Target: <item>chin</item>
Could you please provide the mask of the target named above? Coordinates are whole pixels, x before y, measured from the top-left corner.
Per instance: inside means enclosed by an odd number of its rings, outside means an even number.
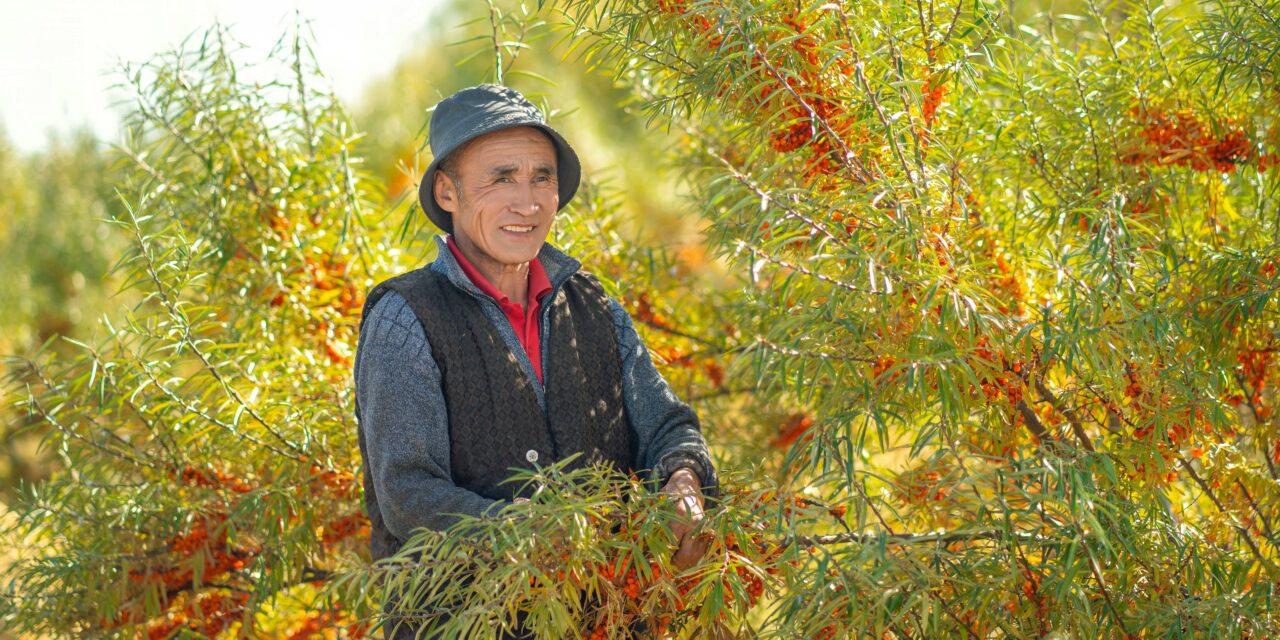
[[[538,242],[536,246],[531,249],[505,251],[501,255],[497,256],[501,263],[509,265],[517,265],[529,262],[536,258],[542,246],[543,242]]]
[[[504,257],[519,258],[518,262],[526,262],[535,258],[546,241],[546,235],[523,238],[511,239],[503,243],[505,245],[503,253]]]

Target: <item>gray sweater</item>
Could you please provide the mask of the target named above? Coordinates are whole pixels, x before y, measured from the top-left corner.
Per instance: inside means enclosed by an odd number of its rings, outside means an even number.
[[[357,421],[366,438],[367,459],[383,519],[390,533],[405,541],[416,528],[444,530],[456,521],[456,514],[482,516],[503,505],[455,485],[451,479],[448,420],[440,375],[421,325],[403,297],[392,290],[376,303],[364,322],[355,361],[355,388],[361,411]],[[651,478],[662,484],[677,468],[688,467],[700,477],[706,494],[716,495],[717,477],[694,412],[676,397],[654,366],[625,309],[613,298],[609,299],[621,358],[625,415],[638,440],[636,470],[650,470]],[[446,245],[444,236],[438,236],[438,258],[428,267],[447,276],[454,285],[477,298],[535,388],[540,406],[545,410],[544,388],[499,305],[471,282]],[[555,291],[582,265],[576,260],[546,243],[538,255],[552,284],[552,293],[544,300],[555,300]],[[540,327],[545,337],[549,305],[541,308]],[[549,340],[541,340],[544,361]]]

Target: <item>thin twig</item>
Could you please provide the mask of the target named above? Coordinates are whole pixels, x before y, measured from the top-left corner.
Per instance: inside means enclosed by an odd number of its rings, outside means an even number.
[[[748,250],[755,256],[777,266],[793,270],[805,275],[849,291],[861,294],[875,293],[861,289],[854,285],[816,272],[802,266],[774,257],[755,247],[748,245],[744,241],[739,241],[739,246]]]
[[[1114,603],[1109,589],[1108,589],[1097,560],[1087,542],[1081,546],[1083,546],[1088,557],[1090,569],[1099,585],[1101,591],[1108,608],[1114,620],[1127,637],[1131,637],[1131,634],[1123,618]]]
[[[1084,448],[1091,452],[1095,450],[1078,416],[1061,402],[1057,397],[1044,383],[1042,379],[1037,378],[1034,383],[1035,389],[1054,409],[1066,417],[1074,432]]]
[[[1054,434],[1049,432],[1032,409],[1027,404],[1025,400],[1019,400],[1016,406],[1022,417],[1028,431],[1040,442],[1053,446],[1061,444]]]
[[[855,543],[862,544],[878,544],[882,541],[889,544],[904,545],[929,543],[948,544],[978,540],[1000,541],[1015,538],[1028,542],[1034,542],[1042,544],[1065,544],[1071,541],[1058,540],[1035,534],[1008,532],[995,528],[969,531],[945,531],[932,533],[845,533],[791,537],[783,539],[785,544],[795,544],[805,548],[822,545]]]
[[[125,453],[115,450],[99,442],[77,432],[72,428],[63,424],[51,415],[33,396],[28,403],[45,422],[56,428],[61,432],[92,447],[110,456],[140,467],[147,467],[161,469],[165,468],[161,464],[142,460]]]
[[[768,341],[761,337],[757,337],[755,344],[780,354],[798,357],[827,360],[860,362],[865,363],[876,363],[875,358],[849,355],[818,351],[808,351],[781,346]]]
[[[1276,567],[1261,551],[1256,544],[1247,528],[1243,527],[1238,524],[1233,523],[1229,525],[1239,533],[1254,556],[1263,566],[1274,579],[1280,579],[1280,568]],[[1230,511],[1226,508],[1213,491],[1211,487],[1200,477],[1193,467],[1185,458],[1181,456],[1177,459],[1219,511],[1225,515],[1231,515]]]
[[[1240,489],[1256,516],[1261,522],[1262,526],[1267,538],[1274,543],[1276,537],[1273,531],[1269,520],[1259,507],[1259,506],[1240,478],[1237,478],[1235,482]]]
[[[162,302],[172,318],[180,322],[184,329],[182,340],[190,348],[213,378],[217,381],[226,394],[239,404],[250,417],[297,455],[292,457],[302,456],[305,452],[266,422],[264,418],[231,386],[190,337],[191,327],[168,294],[168,290],[160,279],[146,241],[142,236],[136,216],[130,208],[129,213],[133,223],[133,232],[146,265],[146,269]]]

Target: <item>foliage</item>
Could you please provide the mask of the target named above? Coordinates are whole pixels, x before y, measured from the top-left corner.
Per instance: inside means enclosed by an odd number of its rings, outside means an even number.
[[[108,157],[87,133],[79,132],[65,139],[52,138],[48,150],[23,157],[0,138],[0,172],[3,181],[0,204],[0,238],[4,271],[18,277],[0,293],[0,324],[7,329],[0,345],[5,352],[13,352],[57,334],[72,334],[72,328],[83,324],[101,305],[95,283],[110,269],[110,251],[119,247],[99,220],[110,215],[107,204],[113,186]]]
[[[735,373],[754,379],[760,394],[806,407],[772,441],[792,445],[777,477],[848,511],[847,525],[859,534],[914,541],[899,545],[850,543],[825,546],[831,562],[773,596],[750,635],[817,637],[833,606],[840,610],[838,634],[899,637],[1150,636],[1270,636],[1277,628],[1270,611],[1277,578],[1277,435],[1272,417],[1275,337],[1276,178],[1277,150],[1274,3],[1228,2],[1174,8],[1138,2],[1083,3],[1082,15],[1051,15],[1039,24],[1012,25],[993,3],[618,2],[563,2],[581,34],[599,37],[586,55],[608,61],[644,96],[654,117],[688,133],[682,153],[715,250],[754,284],[729,315],[750,338]],[[913,538],[910,532],[941,531],[942,537]]]
[[[253,84],[221,31],[128,73],[136,95],[121,227],[134,241],[118,269],[143,301],[74,358],[35,357],[12,368],[26,410],[46,425],[68,471],[29,492],[14,531],[42,551],[10,569],[5,620],[18,631],[81,635],[366,634],[386,593],[400,597],[391,621],[450,609],[449,630],[483,638],[522,619],[543,637],[788,637],[1269,637],[1275,634],[1279,437],[1274,426],[1276,330],[1278,132],[1274,3],[1233,0],[1175,7],[1124,1],[1019,25],[990,2],[843,3],[725,0],[564,0],[490,24],[490,38],[469,43],[512,56],[527,23],[559,23],[582,64],[610,71],[674,137],[671,149],[714,256],[740,280],[728,293],[689,287],[703,257],[650,251],[630,241],[616,195],[589,184],[554,239],[614,282],[676,386],[697,402],[726,478],[724,495],[703,526],[712,548],[702,565],[681,573],[669,564],[668,505],[641,479],[542,467],[516,478],[541,485],[534,501],[441,534],[422,532],[396,559],[367,563],[348,372],[363,291],[420,261],[398,246],[397,230],[421,227],[373,214],[376,183],[352,157],[358,137],[333,97],[319,91],[303,39],[287,37],[272,57],[292,60],[291,73]]]
[[[38,357],[12,363],[24,410],[54,428],[48,440],[69,471],[31,489],[17,509],[19,530],[43,551],[9,570],[7,617],[15,630],[80,635],[126,630],[158,637],[188,626],[211,635],[261,613],[260,628],[288,630],[299,608],[280,607],[282,596],[305,601],[306,587],[330,553],[353,546],[363,522],[352,462],[355,429],[348,405],[350,356],[367,273],[403,267],[403,258],[372,233],[367,190],[349,154],[354,135],[334,98],[317,90],[314,70],[301,38],[283,39],[276,54],[292,58],[293,68],[285,77],[255,83],[247,79],[259,70],[236,65],[227,32],[218,27],[179,51],[125,70],[136,101],[123,151],[131,160],[120,187],[127,209],[113,221],[133,242],[117,266],[125,287],[140,293],[138,305],[109,321],[105,340],[83,344],[75,358]]]
[[[110,216],[114,175],[110,156],[84,131],[64,138],[51,138],[47,150],[21,155],[0,136],[0,272],[7,276],[4,288],[0,288],[0,353],[28,353],[57,336],[87,337],[97,317],[108,305],[107,293],[114,285],[104,280],[111,266],[111,258],[123,245],[122,239],[99,220]],[[6,504],[14,497],[13,488],[20,481],[34,481],[49,476],[51,457],[35,451],[44,426],[23,421],[21,414],[0,409],[0,446],[4,460],[0,462],[0,497]],[[63,353],[69,351],[61,345],[55,346]]]

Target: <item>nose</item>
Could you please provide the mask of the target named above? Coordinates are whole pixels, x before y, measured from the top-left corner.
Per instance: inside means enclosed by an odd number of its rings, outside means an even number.
[[[539,200],[533,184],[526,181],[517,186],[513,191],[510,207],[512,211],[522,216],[532,216],[541,212],[542,204]]]

